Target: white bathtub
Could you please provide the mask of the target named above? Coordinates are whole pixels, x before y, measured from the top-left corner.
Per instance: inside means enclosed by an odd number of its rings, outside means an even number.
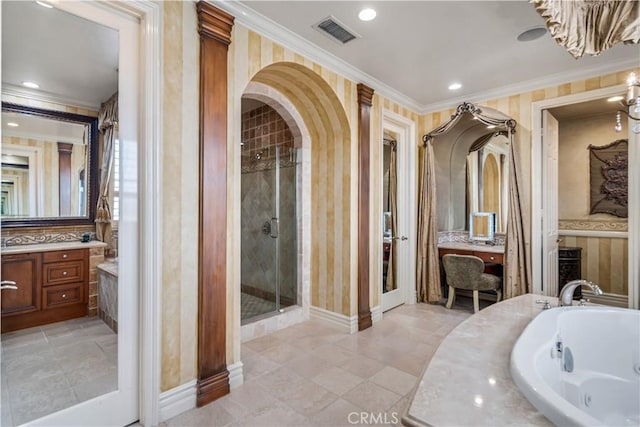
[[[513,380],[525,396],[541,413],[558,426],[578,425],[583,426],[640,426],[640,311],[616,308],[575,306],[545,310],[532,320],[514,345],[510,361],[510,369]],[[562,351],[558,353],[557,342],[562,343]],[[570,361],[572,355],[573,367]]]

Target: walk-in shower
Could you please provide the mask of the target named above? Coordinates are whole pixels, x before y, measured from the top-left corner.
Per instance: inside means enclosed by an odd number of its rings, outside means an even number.
[[[283,119],[270,107],[264,104],[257,106],[253,100],[250,105],[256,107],[244,112],[242,118],[243,144],[242,148],[241,205],[241,323],[247,323],[281,311],[286,307],[297,304],[297,174],[296,150],[291,133]]]

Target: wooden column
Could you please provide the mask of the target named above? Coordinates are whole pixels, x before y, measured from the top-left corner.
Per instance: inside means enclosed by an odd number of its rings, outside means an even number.
[[[358,152],[359,174],[358,239],[358,331],[371,327],[372,323],[369,298],[370,282],[369,272],[370,266],[369,252],[370,248],[370,147],[370,112],[374,90],[361,83],[357,85],[358,98],[359,146]]]
[[[59,163],[59,216],[71,216],[71,182],[72,178],[71,167],[71,157],[73,148],[73,144],[69,143],[57,142],[58,149]]]
[[[234,18],[225,12],[203,1],[197,3],[198,27],[200,38],[200,124],[199,253],[199,308],[197,405],[202,406],[224,395],[229,393],[229,373],[226,366],[226,330],[227,192],[227,58]]]

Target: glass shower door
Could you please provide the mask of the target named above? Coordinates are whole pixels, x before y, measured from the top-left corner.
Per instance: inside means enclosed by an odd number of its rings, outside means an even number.
[[[270,147],[270,150],[259,151],[243,168],[242,179],[241,225],[242,229],[241,266],[241,318],[243,322],[271,313],[279,312],[281,308],[281,255],[280,240],[281,232],[280,207],[280,147]]]

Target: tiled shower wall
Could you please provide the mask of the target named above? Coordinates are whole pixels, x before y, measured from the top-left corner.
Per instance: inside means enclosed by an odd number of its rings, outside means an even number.
[[[275,190],[275,147],[280,145],[280,210],[279,233],[280,257],[279,261],[281,302],[283,306],[297,304],[297,271],[296,170],[292,135],[283,119],[270,107],[266,105],[243,114],[243,142],[241,200],[241,265],[242,291],[269,300],[275,299],[276,264],[276,240],[263,231],[263,227],[274,217],[276,197]]]

